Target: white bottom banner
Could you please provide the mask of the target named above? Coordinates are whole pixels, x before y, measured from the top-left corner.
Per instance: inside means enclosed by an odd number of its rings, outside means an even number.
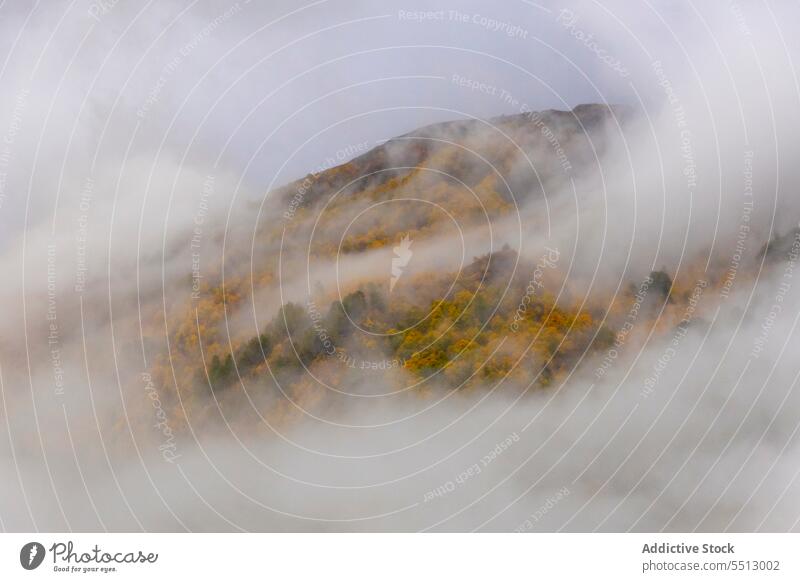
[[[381,581],[456,580],[600,580],[800,580],[799,534],[345,534],[5,534],[0,537],[0,580],[88,579],[129,580],[207,579],[236,580],[240,579]]]

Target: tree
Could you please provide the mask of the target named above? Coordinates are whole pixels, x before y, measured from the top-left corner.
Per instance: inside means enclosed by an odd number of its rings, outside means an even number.
[[[661,271],[654,271],[650,273],[651,284],[649,288],[659,293],[660,293],[665,300],[670,300],[670,295],[673,283],[669,275],[662,269]]]
[[[270,338],[267,334],[262,334],[248,341],[238,354],[237,364],[241,371],[254,367],[265,361],[269,356],[272,350],[272,342]]]
[[[367,310],[367,303],[365,295],[360,289],[354,292],[349,294],[343,299],[342,304],[345,311],[354,322],[360,322]]]
[[[228,353],[222,361],[216,354],[212,359],[211,363],[208,370],[208,378],[213,390],[217,390],[226,386],[232,379],[234,370],[233,357]]]
[[[270,332],[273,337],[280,340],[287,338],[289,336],[294,337],[294,335],[309,325],[309,321],[304,309],[298,305],[288,301],[281,309],[271,323],[270,328]]]

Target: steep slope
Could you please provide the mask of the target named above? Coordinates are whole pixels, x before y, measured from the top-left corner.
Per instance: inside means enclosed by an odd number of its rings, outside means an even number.
[[[549,250],[538,263],[507,247],[442,265],[421,254],[491,224],[499,224],[527,201],[545,192],[558,193],[570,179],[594,171],[615,127],[631,119],[628,110],[587,104],[569,112],[551,111],[480,120],[453,121],[429,126],[392,140],[347,163],[289,184],[272,193],[252,238],[254,253],[231,245],[226,256],[225,276],[206,276],[199,291],[172,315],[170,347],[158,355],[152,373],[154,380],[179,397],[170,401],[174,415],[214,416],[219,409],[228,421],[250,409],[249,422],[265,416],[273,423],[288,421],[300,410],[346,405],[351,394],[426,394],[438,390],[468,390],[487,385],[549,386],[564,379],[582,362],[600,358],[611,347],[625,312],[637,302],[638,281],[614,300],[600,296],[589,302],[566,286],[557,251]],[[666,328],[675,323],[689,296],[686,282],[673,282],[660,272],[653,279],[669,281],[661,293],[651,293],[643,319],[653,318],[651,325]]]

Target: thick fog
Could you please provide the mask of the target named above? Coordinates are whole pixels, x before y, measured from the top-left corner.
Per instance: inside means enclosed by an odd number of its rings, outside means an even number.
[[[218,531],[493,530],[504,531],[783,531],[797,529],[800,516],[797,449],[800,291],[796,278],[800,216],[797,134],[800,127],[800,85],[795,67],[800,9],[795,3],[551,2],[292,2],[206,1],[141,4],[105,0],[92,2],[5,3],[0,9],[0,260],[4,276],[0,330],[0,526],[4,530]],[[506,244],[520,253],[519,277],[544,256],[558,256],[544,283],[556,300],[590,307],[601,318],[632,287],[646,304],[650,271],[667,271],[685,300],[643,316],[625,311],[612,350],[578,357],[566,379],[546,388],[515,378],[461,391],[444,390],[433,377],[420,389],[391,392],[403,369],[367,369],[343,392],[329,389],[325,365],[306,371],[307,399],[241,382],[235,395],[216,396],[200,379],[187,386],[175,339],[212,323],[192,298],[192,284],[242,276],[252,294],[222,310],[214,321],[232,344],[258,334],[284,303],[340,294],[367,278],[455,272],[482,254],[498,251]],[[431,129],[423,139],[442,144],[464,142],[468,163],[482,165],[496,144],[509,144],[497,116],[572,109],[586,103],[615,106],[581,138],[571,134],[583,118],[536,127],[537,144],[521,150],[511,171],[514,212],[479,224],[460,224],[456,206],[441,231],[412,243],[405,259],[390,247],[331,257],[313,253],[318,239],[340,241],[374,205],[358,199],[330,219],[299,218],[281,186],[334,167],[428,124],[463,119],[475,121],[456,141],[453,129]],[[388,143],[386,170],[404,166],[419,136]],[[789,249],[776,261],[762,251],[778,236]],[[254,265],[268,265],[275,277],[256,280]],[[198,345],[196,368],[207,368],[205,346]],[[316,209],[347,194],[326,192]],[[156,378],[154,366],[173,372]]]

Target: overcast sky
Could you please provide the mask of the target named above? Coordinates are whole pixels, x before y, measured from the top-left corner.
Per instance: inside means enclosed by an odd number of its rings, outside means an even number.
[[[87,177],[118,176],[128,167],[227,171],[240,179],[249,197],[262,195],[268,188],[316,169],[328,158],[337,159],[430,122],[470,116],[487,117],[528,109],[567,108],[586,102],[611,102],[658,108],[667,98],[654,62],[660,62],[672,85],[704,90],[708,69],[720,73],[712,90],[734,99],[738,89],[760,79],[735,73],[742,62],[756,63],[768,78],[774,69],[791,81],[791,60],[799,42],[782,28],[798,16],[796,2],[703,2],[560,2],[431,0],[406,2],[325,0],[306,4],[280,0],[267,3],[213,1],[181,2],[31,2],[19,0],[4,3],[0,15],[0,138],[7,142],[0,216],[2,240],[55,215],[58,205],[76,204]]]

